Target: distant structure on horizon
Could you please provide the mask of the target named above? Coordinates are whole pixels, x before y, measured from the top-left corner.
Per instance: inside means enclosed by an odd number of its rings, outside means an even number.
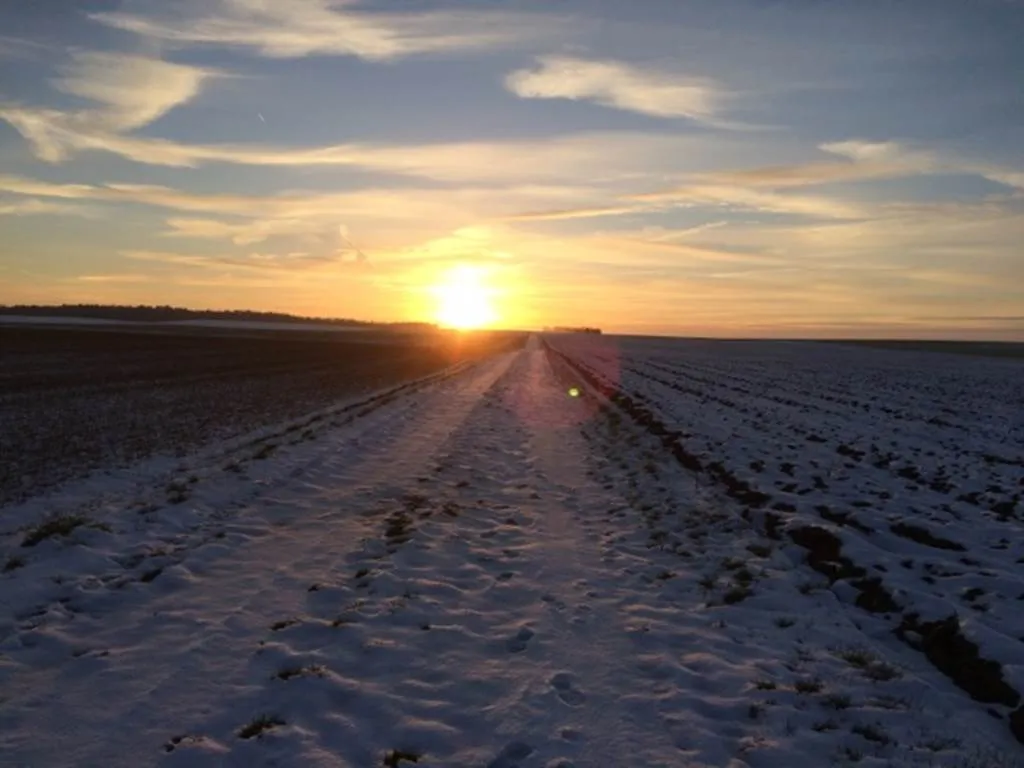
[[[552,333],[578,333],[601,334],[602,332],[600,328],[586,327],[552,326],[554,327],[545,327],[544,331]]]

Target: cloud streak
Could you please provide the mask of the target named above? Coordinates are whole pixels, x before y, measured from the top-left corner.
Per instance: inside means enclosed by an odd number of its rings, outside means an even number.
[[[204,81],[218,74],[211,70],[171,63],[159,59],[119,53],[76,51],[52,84],[58,91],[91,102],[91,107],[75,110],[59,110],[0,103],[0,117],[11,125],[27,140],[38,158],[56,163],[67,159],[77,151],[108,148],[131,159],[133,142],[141,141],[123,134],[150,124],[175,108],[192,100],[199,93]],[[158,147],[163,143],[155,139],[154,144]]]
[[[148,125],[174,108],[189,101],[198,94],[204,81],[216,73],[208,70],[135,55],[89,51],[75,53],[61,76],[54,81],[54,86],[62,92],[86,99],[100,105],[98,109],[77,113],[77,119],[86,122],[94,122],[117,131],[133,130]]]
[[[135,261],[152,262],[169,265],[221,270],[225,268],[240,268],[244,270],[261,272],[270,271],[285,272],[318,268],[340,263],[344,259],[344,254],[313,254],[302,252],[281,253],[253,252],[241,255],[233,254],[208,255],[204,254],[184,254],[176,252],[144,250],[127,250],[120,252],[121,256]]]
[[[352,0],[294,0],[271,2],[264,0],[219,0],[204,7],[201,14],[153,15],[119,12],[91,14],[92,20],[170,45],[211,45],[241,49],[272,58],[298,58],[313,55],[352,56],[373,61],[386,61],[416,55],[475,51],[536,44],[566,30],[555,18],[505,12],[464,10],[438,10],[422,12],[361,12]]]
[[[35,215],[70,215],[88,217],[95,215],[95,211],[88,207],[33,198],[26,199],[0,200],[0,215],[16,216]]]
[[[721,93],[709,80],[643,68],[613,60],[594,60],[563,56],[542,56],[535,69],[520,69],[509,74],[505,80],[506,88],[522,98],[590,101],[603,106],[664,118],[684,118],[704,122],[713,122],[722,101]]]

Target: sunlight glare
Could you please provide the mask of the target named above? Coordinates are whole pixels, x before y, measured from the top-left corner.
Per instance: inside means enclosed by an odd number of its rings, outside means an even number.
[[[496,313],[493,306],[493,290],[488,286],[485,271],[481,268],[468,265],[460,265],[447,271],[435,286],[433,291],[437,302],[436,320],[443,326],[464,330],[480,328],[492,324],[496,319]]]

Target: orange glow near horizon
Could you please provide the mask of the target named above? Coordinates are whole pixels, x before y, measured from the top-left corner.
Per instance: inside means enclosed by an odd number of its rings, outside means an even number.
[[[460,330],[470,330],[491,326],[499,319],[494,304],[495,289],[488,282],[489,275],[484,268],[468,265],[457,265],[444,272],[431,290],[436,304],[435,315],[437,322],[443,326]]]

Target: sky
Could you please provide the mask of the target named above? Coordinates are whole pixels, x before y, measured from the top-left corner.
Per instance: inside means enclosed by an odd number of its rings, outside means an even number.
[[[0,303],[118,303],[263,310],[386,321],[435,320],[445,315],[437,297],[464,292],[498,326],[594,325],[618,333],[722,336],[1024,339],[1024,0],[461,0],[52,0],[0,3]]]

